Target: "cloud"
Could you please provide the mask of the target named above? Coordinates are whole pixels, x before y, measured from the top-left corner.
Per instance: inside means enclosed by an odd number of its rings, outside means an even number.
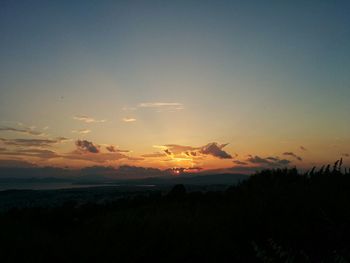
[[[278,160],[277,163],[280,165],[286,166],[287,165],[291,163],[292,162],[286,159],[280,159],[282,160]]]
[[[75,144],[77,148],[76,150],[66,154],[60,156],[67,159],[76,160],[83,160],[98,163],[103,163],[111,161],[115,161],[123,159],[126,159],[130,161],[136,161],[143,160],[143,158],[130,157],[122,153],[130,151],[126,150],[118,150],[115,146],[111,145],[105,147],[108,152],[101,152],[101,146],[90,141],[84,140],[76,140]]]
[[[91,132],[91,130],[87,129],[83,129],[79,130],[72,130],[73,133],[83,134],[87,134]]]
[[[126,158],[131,161],[141,161],[146,160],[144,158],[140,157],[133,157],[127,156]]]
[[[122,152],[126,153],[131,151],[128,150],[122,150],[118,149],[114,146],[112,145],[107,146],[105,147],[107,151],[112,152]]]
[[[34,157],[44,159],[49,159],[61,157],[60,155],[55,152],[50,150],[36,149],[17,149],[19,150],[5,151],[0,152],[0,155],[9,156],[21,156]]]
[[[45,133],[34,130],[34,128],[32,127],[17,128],[9,127],[0,127],[0,131],[4,131],[13,132],[21,133],[30,135],[39,136],[44,136],[45,134]]]
[[[165,154],[171,156],[172,154],[172,153],[169,149],[165,149],[164,152]]]
[[[172,103],[166,102],[143,102],[145,103],[141,103],[137,106],[142,107],[154,108],[161,107],[168,107],[170,106],[173,107],[175,106],[178,107],[183,105],[181,103],[171,102]]]
[[[64,137],[58,137],[56,138],[57,142],[63,143],[64,142],[71,141],[71,139]]]
[[[295,153],[291,152],[284,152],[283,155],[287,156],[291,156],[300,161],[302,161],[302,158],[301,157],[296,155]]]
[[[234,160],[233,162],[238,165],[248,165],[248,163],[243,161],[238,160]]]
[[[258,156],[251,156],[246,160],[249,162],[255,164],[270,164],[270,161],[268,159],[262,158]]]
[[[264,158],[257,156],[251,156],[251,154],[247,160],[247,162],[249,162],[253,164],[261,165],[266,168],[265,166],[285,166],[291,163],[290,162],[290,161],[285,159],[281,159],[278,157],[270,157]]]
[[[211,155],[218,158],[223,159],[232,159],[232,156],[226,152],[222,150],[227,144],[222,144],[220,145],[214,142],[215,143],[210,143],[205,146],[202,147],[200,151],[200,153],[207,155]]]
[[[142,157],[149,158],[153,158],[162,157],[166,156],[166,154],[161,152],[154,152],[156,153],[146,154],[142,155]]]
[[[173,170],[181,169],[182,173],[184,172],[186,173],[199,172],[204,169],[202,167],[194,166],[193,167],[179,168],[173,168]]]
[[[106,150],[110,152],[115,152],[118,150],[112,145],[108,146],[106,146]]]
[[[136,122],[136,119],[135,118],[131,118],[125,117],[127,118],[123,118],[124,123],[125,122],[129,122],[127,123],[132,122]]]
[[[184,108],[183,104],[182,103],[174,102],[144,102],[139,104],[138,103],[138,108],[148,108],[157,110],[158,112],[165,111],[174,111],[183,110]]]
[[[184,155],[188,157],[193,157],[199,158],[201,157],[210,155],[220,159],[232,159],[232,156],[228,153],[223,150],[222,149],[229,144],[219,144],[215,142],[212,142],[200,147],[185,146],[181,145],[173,144],[168,144],[160,146],[153,146],[156,148],[162,149],[168,156],[177,155]]]
[[[23,150],[17,150],[16,152],[20,155],[24,155],[28,156],[41,158],[44,159],[50,159],[60,157],[60,155],[55,152],[50,150],[36,149],[27,149]]]
[[[92,153],[87,151],[83,152],[78,150],[79,151],[74,151],[70,153],[62,155],[63,158],[73,160],[81,160],[88,161],[96,163],[103,163],[111,161],[115,161],[123,159],[129,159],[129,157],[123,154],[119,153],[104,153],[100,152],[96,153]]]
[[[98,120],[88,116],[84,115],[76,115],[78,116],[74,116],[73,119],[87,123],[102,123],[107,121],[103,119],[104,120]]]
[[[304,151],[308,151],[307,150],[304,146],[300,146],[300,150]]]
[[[124,111],[133,111],[137,110],[137,107],[129,107],[125,106],[121,109]]]
[[[273,168],[279,168],[287,166],[291,163],[290,161],[285,159],[281,159],[277,157],[272,157],[262,158],[258,156],[250,156],[247,160],[246,162],[237,161],[239,162],[232,161],[237,164],[239,165],[236,166],[215,170],[210,171],[209,169],[208,173],[214,174],[212,173],[230,173],[249,174],[253,174],[259,171],[260,171]],[[255,165],[250,165],[253,164]]]
[[[167,154],[174,153],[174,154],[178,154],[183,153],[189,151],[194,151],[199,149],[197,146],[197,148],[190,146],[185,146],[174,144],[167,144],[163,146],[156,146],[154,147],[163,148],[165,152],[166,151]]]
[[[4,143],[6,145],[18,146],[27,147],[50,147],[54,145],[55,144],[63,142],[68,140],[67,138],[63,137],[59,137],[55,139],[8,139],[0,138],[0,141]]]
[[[193,151],[188,151],[184,153],[186,154],[186,155],[190,157],[192,156],[193,157],[197,156],[197,152]]]
[[[75,144],[80,151],[84,152],[95,153],[99,153],[99,146],[94,145],[92,142],[85,140],[77,140],[75,143]]]

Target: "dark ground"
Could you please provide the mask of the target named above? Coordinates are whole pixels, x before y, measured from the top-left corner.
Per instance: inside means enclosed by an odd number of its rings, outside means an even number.
[[[7,210],[0,214],[0,250],[1,262],[171,262],[347,262],[350,257],[350,174],[346,171],[342,173],[338,164],[332,169],[328,168],[306,174],[299,174],[296,169],[263,171],[242,182],[223,191],[187,191],[183,185],[178,185],[165,195],[163,191],[152,191],[138,195],[125,196],[100,202],[79,203],[74,200],[55,207],[33,207]]]

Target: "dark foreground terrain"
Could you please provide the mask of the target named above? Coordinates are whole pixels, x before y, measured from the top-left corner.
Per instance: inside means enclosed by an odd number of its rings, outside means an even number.
[[[327,167],[317,171],[311,171],[306,174],[299,174],[296,169],[263,171],[224,191],[187,191],[183,185],[178,185],[166,194],[160,191],[152,191],[146,194],[129,196],[101,203],[89,203],[79,204],[74,201],[55,207],[47,207],[12,209],[0,214],[0,252],[1,262],[348,262],[350,255],[350,174],[337,164],[332,167]]]

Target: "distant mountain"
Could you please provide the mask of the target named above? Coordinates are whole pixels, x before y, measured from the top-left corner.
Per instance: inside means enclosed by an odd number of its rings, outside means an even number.
[[[158,177],[141,179],[125,180],[116,180],[121,183],[144,184],[153,184],[157,185],[162,184],[179,184],[198,185],[227,184],[227,185],[234,184],[238,183],[238,182],[249,178],[249,175],[239,174],[213,174],[209,175],[188,175],[174,176]]]
[[[64,177],[70,178],[77,175],[77,171],[75,171],[67,169],[52,167],[0,167],[0,178],[24,178],[22,179],[29,178],[49,178],[53,177],[62,178],[66,178]]]
[[[240,181],[247,179],[249,176],[242,174],[219,173],[215,174],[182,174],[177,176],[171,175],[166,171],[155,169],[125,166],[121,168],[116,169],[108,167],[94,167],[77,170],[50,167],[10,168],[0,168],[0,183],[14,183],[19,182],[23,183],[30,182],[44,183],[51,182],[70,182],[76,184],[144,184],[167,185],[179,184],[196,185],[205,185],[222,184],[224,185],[235,184]]]

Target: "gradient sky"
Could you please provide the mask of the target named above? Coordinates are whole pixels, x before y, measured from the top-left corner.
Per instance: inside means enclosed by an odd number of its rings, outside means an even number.
[[[346,164],[350,165],[350,102],[350,1],[189,1],[5,1],[0,1],[0,158],[3,164],[23,161],[41,165],[77,167],[95,165],[108,165],[117,166],[125,164],[166,169],[176,167],[209,169],[293,165],[304,167],[332,162],[342,156]]]

